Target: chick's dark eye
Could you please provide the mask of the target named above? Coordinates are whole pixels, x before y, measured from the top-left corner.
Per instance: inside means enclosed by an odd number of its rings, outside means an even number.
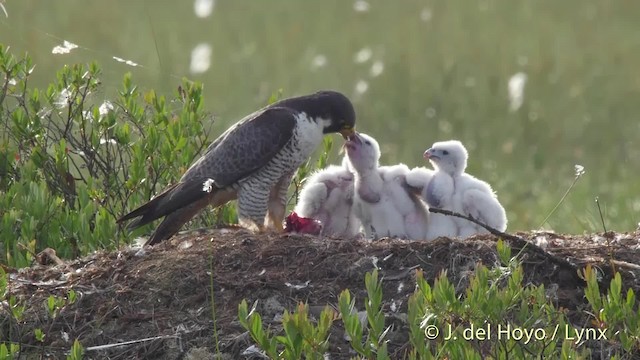
[[[445,155],[449,155],[449,152],[446,150],[444,150],[443,153]]]
[[[367,145],[371,145],[370,141],[365,141],[366,146]]]

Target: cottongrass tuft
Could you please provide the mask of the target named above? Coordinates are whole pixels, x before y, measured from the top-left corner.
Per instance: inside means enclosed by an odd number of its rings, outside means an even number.
[[[62,45],[58,45],[53,48],[52,50],[52,54],[67,54],[78,47],[79,46],[66,40],[64,40]]]
[[[427,8],[425,8],[421,11],[420,16],[421,21],[425,22],[429,22],[432,18],[432,13],[431,9]]]
[[[205,18],[209,17],[212,13],[215,5],[215,0],[195,0],[194,5],[194,12],[197,17],[201,18]]]
[[[354,11],[359,12],[368,12],[370,8],[370,4],[366,1],[362,0],[358,0],[354,2],[353,7]]]
[[[384,64],[382,61],[378,60],[376,60],[372,65],[370,69],[370,76],[372,77],[376,77],[382,74],[384,70]]]
[[[322,54],[318,54],[312,59],[311,66],[311,70],[316,70],[318,69],[326,66],[328,61],[326,56]]]
[[[201,43],[192,50],[191,55],[190,72],[193,74],[198,74],[206,72],[210,68],[211,62],[212,46],[206,43]]]
[[[354,62],[357,63],[364,63],[370,60],[372,56],[372,52],[371,48],[367,47],[365,47],[358,51],[354,57]]]
[[[114,110],[114,105],[109,101],[107,100],[101,104],[98,109],[100,116],[104,116],[108,114],[109,112]]]
[[[118,62],[123,63],[130,66],[135,67],[139,66],[139,64],[134,62],[133,61],[124,59],[119,57],[113,56],[112,58]]]
[[[368,91],[369,86],[367,81],[363,80],[358,80],[355,86],[355,91],[357,95],[361,95]]]
[[[508,89],[509,101],[510,105],[509,108],[511,112],[515,112],[523,105],[524,99],[524,88],[527,80],[527,76],[524,72],[519,72],[510,77],[508,84]]]
[[[551,216],[559,207],[566,198],[581,176],[585,174],[585,170],[584,166],[576,164],[574,165],[575,177],[573,181],[561,198],[555,206],[545,218],[540,225],[539,228],[540,230]]]
[[[53,103],[58,109],[63,108],[68,105],[69,98],[71,94],[68,87],[60,91],[60,92]]]

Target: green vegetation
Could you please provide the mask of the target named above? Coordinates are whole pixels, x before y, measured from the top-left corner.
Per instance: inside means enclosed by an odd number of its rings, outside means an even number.
[[[94,102],[101,80],[101,71],[97,64],[65,66],[46,90],[28,87],[33,68],[30,57],[16,58],[0,45],[0,124],[2,128],[2,142],[0,146],[0,231],[0,262],[19,267],[29,265],[39,251],[49,247],[55,250],[60,257],[71,258],[102,248],[115,248],[123,241],[132,239],[126,232],[121,232],[115,222],[116,218],[177,180],[210,141],[205,123],[211,121],[202,106],[202,86],[184,80],[174,99],[169,100],[153,91],[143,92],[133,83],[130,74],[125,75],[121,89],[114,101]],[[225,206],[212,215],[205,212],[195,221],[196,225],[214,225],[221,222],[236,222],[234,207]]]
[[[65,64],[99,62],[103,68],[101,100],[112,98],[120,90],[123,71],[131,71],[140,89],[155,89],[158,94],[171,94],[183,76],[191,76],[205,85],[204,102],[219,118],[212,135],[216,135],[241,116],[266,103],[273,89],[283,88],[285,97],[327,87],[344,91],[356,101],[360,129],[380,139],[384,162],[404,162],[411,166],[423,165],[422,152],[436,140],[459,138],[471,151],[470,172],[492,183],[508,212],[510,231],[537,229],[573,180],[574,164],[583,165],[587,171],[545,226],[567,234],[603,230],[593,199],[599,196],[609,230],[632,231],[640,220],[640,184],[637,179],[640,148],[635,145],[640,135],[638,123],[640,83],[637,66],[640,61],[637,26],[640,4],[633,1],[599,2],[541,0],[537,1],[485,0],[469,4],[467,0],[439,1],[434,0],[393,2],[370,0],[367,12],[354,11],[354,1],[324,1],[216,2],[211,18],[197,19],[191,6],[168,2],[158,6],[152,1],[66,0],[62,3],[22,0],[6,2],[9,17],[0,16],[2,39],[18,53],[28,51],[35,59],[34,86],[47,87],[53,73]],[[506,86],[509,78],[520,70],[528,75],[522,108],[510,113]],[[189,75],[190,52],[201,41],[212,45],[211,67],[205,74]],[[51,55],[51,49],[66,39],[81,46],[66,55]],[[357,96],[354,90],[359,79],[368,82],[367,92]],[[113,60],[113,56],[129,59],[142,66],[132,67]],[[369,48],[371,56],[355,63],[356,53]],[[376,61],[384,64],[381,75],[370,74]],[[320,55],[326,58],[325,66],[313,65]]]
[[[368,12],[355,12],[352,2],[336,1],[251,3],[217,2],[212,21],[193,21],[190,6],[154,6],[152,2],[116,2],[69,0],[63,4],[24,0],[3,4],[10,16],[0,15],[0,108],[0,263],[15,267],[29,266],[39,251],[53,247],[60,257],[71,258],[102,248],[113,249],[150,230],[151,225],[129,234],[120,230],[113,220],[177,180],[210,140],[243,115],[280,97],[327,88],[339,89],[353,98],[358,111],[358,129],[381,140],[384,161],[423,165],[421,152],[435,141],[457,137],[471,150],[469,172],[492,183],[509,214],[509,231],[551,227],[560,232],[598,231],[603,227],[593,199],[599,197],[607,229],[621,231],[633,230],[640,219],[640,184],[637,180],[640,79],[637,74],[640,6],[634,2],[586,3],[577,0],[525,2],[507,0],[469,1],[371,1]],[[506,324],[552,333],[556,328],[576,331],[542,286],[522,285],[522,268],[502,243],[498,245],[502,265],[491,269],[479,264],[465,294],[457,294],[444,273],[430,286],[418,270],[415,293],[409,301],[407,317],[410,345],[404,358],[517,358],[536,357],[587,358],[597,351],[561,337],[526,343],[513,340],[482,342],[465,340],[463,330],[471,325]],[[367,359],[386,359],[389,326],[382,308],[382,281],[375,272],[366,275],[367,298],[360,302],[346,289],[338,296],[338,309],[325,308],[317,320],[312,318],[305,303],[282,317],[282,334],[263,328],[260,315],[243,302],[238,307],[239,320],[259,347],[272,358],[323,358],[332,330],[342,325],[357,356]],[[608,339],[599,351],[625,359],[640,351],[640,316],[635,292],[623,293],[620,275],[615,275],[605,296],[600,293],[594,268],[582,271],[592,318],[585,328],[606,329]],[[3,329],[19,329],[26,306],[7,292],[8,275],[0,268],[0,305],[5,313]],[[207,85],[186,80],[190,50],[200,41],[210,42],[214,49],[209,72],[193,77]],[[337,160],[337,147],[327,137],[320,157],[304,164],[294,180],[294,195],[311,170]],[[506,84],[517,71],[528,75],[522,107],[510,111]],[[197,217],[191,226],[212,226],[237,220],[233,205]],[[42,305],[53,321],[77,301],[73,289],[63,297],[50,296]],[[456,340],[428,339],[426,329],[432,326],[443,331],[452,325]],[[65,39],[81,45],[68,55],[51,55],[51,48]],[[0,359],[19,357],[20,344],[1,342]],[[83,346],[76,339],[67,358],[82,359]],[[36,328],[31,336],[41,343],[50,335],[46,328]],[[142,65],[133,67],[112,60],[119,55]],[[58,25],[74,18],[73,31]],[[363,319],[355,309],[362,303],[367,318]],[[573,172],[576,164],[583,165],[587,172]]]
[[[0,222],[0,262],[17,267],[29,266],[39,252],[48,247],[54,249],[61,258],[73,258],[101,248],[114,249],[123,241],[130,241],[133,237],[118,227],[114,220],[176,181],[212,139],[205,123],[212,120],[202,108],[202,85],[184,80],[173,99],[168,100],[152,91],[144,92],[133,84],[130,73],[125,75],[121,90],[113,101],[95,102],[95,95],[99,90],[102,74],[98,64],[66,66],[58,73],[55,81],[45,91],[28,87],[33,68],[31,57],[16,58],[0,43],[0,73],[4,80],[0,88],[0,125],[3,129],[0,147]],[[290,206],[294,204],[304,179],[313,169],[326,166],[333,142],[328,136],[323,142],[320,156],[305,163],[295,177]],[[238,222],[234,204],[230,203],[212,212],[204,212],[193,221],[193,226],[213,226]],[[273,94],[267,102],[275,102],[281,95],[281,91]],[[133,236],[150,230],[151,225],[133,232]]]
[[[24,314],[26,306],[19,301],[15,296],[9,294],[8,284],[9,276],[0,266],[0,307],[3,316],[0,319],[0,333],[5,335],[8,330],[8,338],[3,337],[0,341],[0,360],[20,359],[20,344],[7,341],[7,339],[12,339],[12,332],[24,330]],[[76,301],[76,292],[70,289],[66,297],[60,297],[50,296],[47,300],[43,307],[47,309],[49,317],[54,321],[60,312],[65,310]],[[83,348],[77,339],[74,342],[67,359],[74,360],[82,360]],[[39,343],[43,344],[44,340],[47,335],[47,331],[37,327],[33,332],[33,336]],[[45,357],[46,349],[42,345],[40,356]],[[14,338],[22,338],[18,336]]]
[[[490,269],[479,263],[464,294],[458,294],[443,272],[431,287],[424,278],[421,270],[416,270],[416,289],[408,302],[407,321],[410,345],[403,355],[403,359],[535,359],[542,358],[585,359],[597,354],[603,358],[620,359],[629,358],[640,351],[640,318],[634,292],[629,288],[625,299],[621,294],[621,278],[617,272],[606,295],[600,295],[595,268],[588,267],[580,274],[586,281],[585,293],[592,310],[590,322],[579,326],[570,325],[563,309],[554,304],[553,296],[541,285],[523,285],[523,270],[520,262],[511,256],[511,249],[499,240],[497,250],[501,264]],[[364,301],[366,321],[360,318],[356,308],[356,301],[351,299],[349,290],[343,290],[338,299],[339,314],[327,306],[317,321],[308,318],[308,307],[301,303],[293,314],[286,311],[282,319],[282,327],[286,335],[281,336],[263,328],[260,315],[254,309],[249,311],[245,300],[239,306],[239,321],[259,347],[272,359],[322,359],[327,347],[327,332],[336,331],[334,319],[340,318],[345,332],[351,340],[351,347],[358,355],[357,359],[389,359],[385,336],[390,330],[382,310],[382,281],[376,270],[366,275],[365,283],[368,296]]]

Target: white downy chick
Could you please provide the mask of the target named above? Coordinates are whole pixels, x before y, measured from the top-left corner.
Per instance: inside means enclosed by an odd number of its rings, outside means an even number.
[[[471,217],[500,231],[506,230],[507,224],[506,212],[499,202],[495,193],[489,184],[465,172],[469,153],[460,141],[450,140],[449,141],[437,142],[429,149],[425,151],[424,157],[430,161],[436,171],[435,179],[440,172],[449,176],[452,180],[453,192],[451,192],[451,186],[447,177],[443,175],[443,179],[436,182],[431,182],[427,187],[425,199],[430,206],[452,210]],[[467,220],[459,218],[452,218],[458,227],[457,235],[461,238],[466,238],[475,234],[487,233],[486,229]]]
[[[365,134],[359,133],[349,139],[345,145],[348,158],[355,175],[354,192],[354,207],[367,237],[376,239],[384,236],[418,240],[424,240],[428,218],[424,206],[416,195],[411,192],[406,181],[406,176],[410,170],[403,164],[379,167],[380,150],[379,145],[375,139]]]
[[[427,206],[442,209],[451,210],[451,200],[453,196],[453,178],[446,173],[440,171],[436,171],[422,167],[416,167],[409,172],[406,177],[408,185],[418,193]],[[429,219],[425,237],[428,241],[441,237],[453,238],[458,236],[458,227],[453,218],[442,214],[434,213],[429,213]]]
[[[322,225],[321,235],[340,238],[351,238],[357,235],[360,229],[360,221],[356,216],[353,208],[354,176],[348,167],[349,162],[345,155],[341,166],[331,165],[314,173],[306,179],[301,191],[298,202],[294,210],[299,216],[316,219],[320,221]]]

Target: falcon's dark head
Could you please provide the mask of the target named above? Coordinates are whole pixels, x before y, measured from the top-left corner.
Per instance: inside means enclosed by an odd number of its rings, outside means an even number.
[[[306,113],[310,117],[317,121],[324,120],[325,124],[323,131],[326,134],[339,132],[346,139],[355,134],[355,127],[356,117],[354,108],[350,100],[340,92],[328,90],[323,90],[310,95],[285,99],[275,104],[287,106]]]

